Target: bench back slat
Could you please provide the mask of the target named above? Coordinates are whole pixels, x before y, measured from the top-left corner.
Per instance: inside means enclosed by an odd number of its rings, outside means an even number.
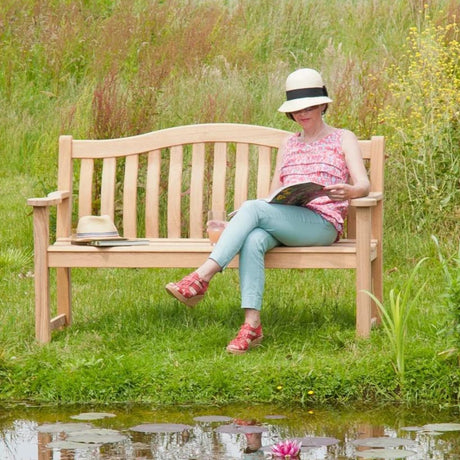
[[[226,143],[219,142],[214,144],[214,155],[212,179],[212,191],[211,208],[212,210],[221,211],[225,210],[226,177],[227,167],[227,156]]]
[[[138,181],[139,159],[139,155],[131,155],[126,158],[123,192],[123,233],[126,238],[135,238],[137,235],[137,211]]]
[[[203,234],[203,195],[205,163],[205,144],[203,143],[193,144],[192,151],[192,167],[190,181],[190,205],[189,209],[190,217],[190,238],[201,238]]]
[[[101,206],[100,211],[101,215],[107,215],[114,219],[115,195],[116,167],[116,158],[105,158],[103,161],[102,173],[101,194]]]
[[[271,167],[274,162],[272,159],[272,153],[270,148],[264,146],[260,146],[258,150],[258,166],[257,189],[257,198],[262,198],[268,195],[270,189],[271,179]]]
[[[234,196],[234,209],[238,209],[243,203],[248,195],[249,167],[249,145],[245,143],[238,143],[236,147],[235,169]]]
[[[147,157],[146,187],[145,190],[145,234],[147,238],[159,238],[159,214],[160,192],[161,157],[161,150],[155,150],[148,152]]]
[[[79,207],[79,216],[91,215],[92,211],[93,189],[94,163],[94,159],[82,159],[80,168],[79,187],[79,199],[78,203]]]
[[[169,171],[168,190],[167,207],[168,211],[167,224],[167,238],[179,238],[181,235],[181,205],[182,183],[183,159],[183,150],[182,146],[175,146],[170,149],[170,160]]]
[[[370,155],[369,153],[371,165],[369,174],[371,183],[371,191],[379,192],[383,191],[384,183],[383,184],[384,176],[383,172],[384,170],[384,164],[385,158],[383,153],[384,151],[384,138],[380,136],[375,136],[372,140],[372,144],[370,141],[366,141],[369,146]]]

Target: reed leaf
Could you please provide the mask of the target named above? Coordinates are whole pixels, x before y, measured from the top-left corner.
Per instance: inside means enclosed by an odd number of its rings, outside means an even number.
[[[427,256],[418,262],[401,290],[391,289],[389,296],[389,305],[387,306],[380,302],[372,293],[365,291],[373,300],[377,305],[382,315],[382,326],[391,346],[394,359],[394,368],[400,380],[401,386],[404,382],[405,372],[405,349],[408,330],[408,323],[412,312],[426,284],[425,282],[413,295],[413,287],[414,279],[419,268],[427,258]]]

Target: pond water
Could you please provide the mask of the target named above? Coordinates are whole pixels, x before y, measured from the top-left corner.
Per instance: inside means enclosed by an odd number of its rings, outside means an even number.
[[[0,460],[50,460],[91,459],[132,460],[149,459],[172,460],[231,460],[235,459],[258,460],[272,458],[271,447],[281,441],[296,440],[302,444],[298,459],[327,459],[408,458],[414,460],[439,459],[460,459],[460,409],[445,411],[404,409],[396,407],[339,409],[335,408],[311,409],[262,405],[211,407],[188,406],[161,408],[142,406],[64,406],[30,406],[23,403],[0,407]]]

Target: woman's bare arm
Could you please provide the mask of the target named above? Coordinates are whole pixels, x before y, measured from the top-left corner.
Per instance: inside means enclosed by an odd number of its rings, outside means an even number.
[[[343,136],[342,147],[345,154],[345,158],[350,175],[351,180],[351,184],[336,184],[325,187],[330,197],[335,200],[347,200],[360,197],[365,196],[369,193],[370,185],[367,173],[364,165],[357,138],[351,131],[345,130]]]

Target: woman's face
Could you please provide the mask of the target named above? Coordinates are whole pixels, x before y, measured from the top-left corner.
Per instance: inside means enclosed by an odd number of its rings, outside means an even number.
[[[322,114],[325,108],[325,103],[320,105],[312,106],[298,111],[292,112],[293,119],[301,126],[305,129],[312,125],[317,125],[318,121],[322,119]]]

